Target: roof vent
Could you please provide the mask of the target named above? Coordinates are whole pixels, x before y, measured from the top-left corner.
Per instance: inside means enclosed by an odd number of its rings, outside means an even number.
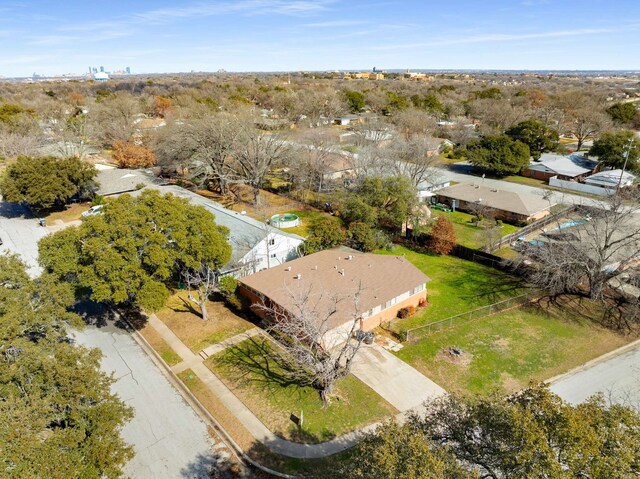
[[[346,259],[349,260],[353,260],[353,255],[348,255]]]
[[[339,255],[338,260],[341,260],[341,257]]]
[[[475,185],[474,183],[474,188],[479,189],[479,185]]]
[[[301,279],[302,275],[300,274],[296,274],[294,277],[294,279]]]
[[[316,271],[318,270],[318,266],[316,264],[313,269]]]
[[[292,267],[291,269],[291,266],[289,266],[285,268],[285,271],[291,271]]]
[[[342,269],[341,268],[340,273],[343,277],[345,275],[345,271],[346,270]]]
[[[248,213],[244,210],[243,210],[239,213],[242,215],[246,215]]]
[[[491,189],[492,192],[498,192],[498,189],[496,188]]]

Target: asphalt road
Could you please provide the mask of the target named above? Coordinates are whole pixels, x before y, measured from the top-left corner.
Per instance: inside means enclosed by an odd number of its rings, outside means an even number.
[[[125,475],[137,479],[176,478],[208,478],[207,473],[218,458],[211,450],[217,445],[223,459],[228,453],[210,437],[204,424],[127,332],[108,322],[104,327],[89,326],[83,331],[74,333],[79,344],[100,349],[104,354],[101,366],[104,371],[113,374],[116,381],[111,388],[127,403],[135,409],[135,417],[122,431],[123,438],[134,446],[136,456],[124,469]]]
[[[640,345],[620,354],[586,368],[551,385],[551,390],[573,404],[578,403],[597,393],[602,393],[608,401],[629,405],[640,408]]]
[[[136,456],[125,467],[125,474],[135,479],[207,478],[207,472],[217,460],[226,458],[228,454],[222,444],[218,444],[208,435],[206,426],[127,332],[108,322],[103,327],[89,326],[82,332],[75,332],[78,343],[99,349],[103,352],[102,369],[117,378],[112,390],[135,409],[135,416],[123,429],[123,438],[134,447]],[[38,225],[37,218],[32,217],[28,209],[18,204],[0,202],[0,237],[3,241],[0,252],[8,251],[19,254],[29,267],[29,274],[34,277],[40,274],[41,270],[37,263],[37,242],[48,233],[48,229]]]
[[[29,267],[28,273],[34,277],[40,275],[41,269],[37,263],[37,242],[48,233],[46,228],[39,226],[36,218],[32,216],[28,208],[18,204],[12,203],[0,202],[0,239],[4,242],[0,247],[0,252],[8,251],[19,254]]]

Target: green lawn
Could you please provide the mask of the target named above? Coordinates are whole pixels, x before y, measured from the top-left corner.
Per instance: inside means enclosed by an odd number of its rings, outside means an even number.
[[[456,236],[456,240],[458,244],[471,248],[478,249],[486,245],[489,241],[494,240],[512,233],[521,228],[505,223],[500,226],[499,234],[489,234],[487,228],[496,227],[495,222],[486,220],[480,223],[480,227],[475,225],[475,216],[467,213],[458,211],[452,212],[445,212],[437,210],[432,210],[433,216],[444,216],[452,222]]]
[[[507,274],[495,269],[452,256],[439,256],[421,252],[403,246],[399,246],[390,251],[379,251],[380,254],[404,255],[408,260],[427,275],[432,280],[427,285],[427,297],[430,305],[416,313],[413,317],[402,320],[396,320],[393,324],[393,330],[404,330],[426,324],[493,303],[523,293],[525,289],[520,278]]]
[[[495,390],[502,393],[511,392],[526,386],[531,381],[542,381],[567,371],[622,345],[632,339],[595,326],[593,322],[576,314],[576,318],[566,319],[569,306],[552,314],[535,306],[527,306],[462,324],[453,328],[427,336],[414,343],[405,343],[405,347],[397,353],[398,357],[415,367],[448,391],[472,394],[485,394]],[[454,360],[444,351],[450,347],[461,348],[465,354],[462,360]]]
[[[306,237],[308,234],[308,227],[310,223],[314,220],[318,218],[327,217],[331,216],[327,213],[316,211],[290,210],[292,211],[285,211],[288,213],[293,213],[297,215],[300,219],[300,225],[296,227],[283,229],[283,231],[299,235],[299,236]]]
[[[542,187],[546,186],[546,182],[543,180],[517,175],[513,175],[500,178],[504,181],[538,187]]]
[[[385,419],[397,413],[395,409],[361,381],[351,375],[338,382],[335,387],[335,395],[326,409],[322,410],[322,402],[317,391],[309,387],[301,387],[288,379],[285,368],[275,359],[273,348],[264,338],[252,338],[209,358],[206,363],[221,379],[258,417],[269,429],[279,436],[299,442],[312,443],[323,442],[368,424]],[[291,414],[299,417],[304,413],[304,423],[301,431],[291,420]]]

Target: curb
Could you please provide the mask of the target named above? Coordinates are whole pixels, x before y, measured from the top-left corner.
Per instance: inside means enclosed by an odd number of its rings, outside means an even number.
[[[180,394],[184,398],[187,403],[202,420],[216,431],[222,441],[231,450],[238,460],[246,466],[257,469],[272,476],[285,479],[299,479],[298,476],[289,475],[273,470],[262,465],[246,455],[244,451],[227,432],[213,416],[175,374],[154,349],[150,345],[144,337],[124,318],[120,316],[134,340],[150,358],[172,385]]]
[[[544,383],[551,385],[592,367],[614,357],[621,355],[632,349],[640,346],[640,338],[626,345],[604,354],[570,370],[564,373],[555,376],[544,381]]]

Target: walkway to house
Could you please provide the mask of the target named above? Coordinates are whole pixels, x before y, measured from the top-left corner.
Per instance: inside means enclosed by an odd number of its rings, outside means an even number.
[[[240,399],[210,370],[202,363],[210,354],[214,354],[251,336],[262,333],[259,329],[243,333],[226,340],[223,344],[211,346],[199,354],[193,353],[155,314],[149,316],[148,323],[184,361],[171,368],[173,372],[183,371],[189,368],[243,425],[256,439],[274,452],[285,456],[297,458],[319,458],[334,454],[353,446],[365,433],[375,430],[379,423],[372,424],[359,430],[348,433],[321,444],[302,444],[289,441],[277,436],[266,427]],[[405,419],[404,411],[419,405],[426,399],[440,394],[444,394],[444,390],[412,368],[379,347],[366,347],[359,356],[365,365],[359,367],[358,377],[402,412],[396,416],[396,420],[401,421]],[[376,368],[381,368],[380,374],[376,374]]]
[[[370,346],[363,345],[360,349],[352,367],[352,373],[402,413],[420,407],[424,402],[446,394],[445,390],[418,371],[383,348],[375,343]]]

